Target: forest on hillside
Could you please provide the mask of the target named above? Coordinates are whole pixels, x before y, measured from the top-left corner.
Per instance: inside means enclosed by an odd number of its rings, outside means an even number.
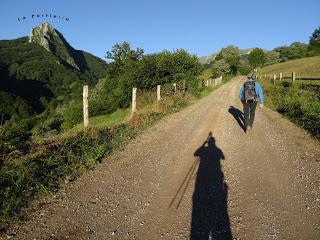
[[[40,46],[27,42],[27,38],[22,38],[17,40],[0,42],[1,70],[1,102],[0,106],[2,115],[0,145],[0,149],[3,154],[16,150],[25,150],[33,136],[46,136],[59,133],[63,130],[71,128],[82,121],[82,86],[87,83],[92,87],[99,83],[93,91],[96,95],[90,101],[90,116],[110,114],[120,108],[126,108],[130,105],[131,91],[133,86],[146,90],[150,90],[158,84],[170,83],[185,80],[189,86],[189,91],[197,94],[197,78],[203,69],[196,56],[191,55],[184,50],[168,51],[163,51],[159,53],[145,55],[142,49],[131,49],[130,44],[126,42],[114,45],[107,55],[111,63],[102,65],[96,61],[92,61],[89,54],[84,55],[88,71],[82,72],[78,71]]]

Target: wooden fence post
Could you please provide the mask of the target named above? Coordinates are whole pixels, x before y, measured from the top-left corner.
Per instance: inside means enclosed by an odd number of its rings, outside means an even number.
[[[276,74],[274,74],[273,77],[274,85],[276,81]]]
[[[136,98],[137,88],[134,87],[132,90],[132,111],[133,113],[136,112]]]
[[[83,88],[83,112],[84,126],[86,129],[89,125],[89,117],[88,96],[88,85],[84,85]]]
[[[280,73],[279,76],[280,81],[282,81],[282,73]]]
[[[292,72],[292,81],[294,82],[296,80],[296,76],[295,72]]]
[[[157,85],[157,101],[160,101],[161,99],[161,85]]]

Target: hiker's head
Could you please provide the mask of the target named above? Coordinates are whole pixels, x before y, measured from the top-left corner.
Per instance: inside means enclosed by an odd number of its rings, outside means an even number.
[[[247,75],[248,79],[253,79],[254,78],[254,74],[252,72]]]

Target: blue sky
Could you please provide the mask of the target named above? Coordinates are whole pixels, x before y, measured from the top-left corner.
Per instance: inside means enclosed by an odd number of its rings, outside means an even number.
[[[110,50],[115,43],[128,41],[133,48],[140,47],[147,53],[159,52],[165,49],[170,50],[181,48],[187,49],[190,53],[202,56],[211,54],[228,45],[235,45],[241,48],[258,47],[270,50],[276,47],[289,44],[296,41],[307,43],[311,34],[320,24],[320,0],[271,0],[267,1],[239,0],[154,0],[92,0],[88,1],[80,0],[0,0],[0,39],[12,39],[28,35],[31,28],[47,21],[60,31],[74,48],[87,51],[104,59],[106,51]],[[31,18],[31,14],[45,14],[45,13],[68,17],[69,21],[43,17],[39,18]],[[25,20],[19,21],[17,20],[25,15]]]

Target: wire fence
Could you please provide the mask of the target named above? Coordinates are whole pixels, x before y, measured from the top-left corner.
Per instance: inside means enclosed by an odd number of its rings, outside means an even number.
[[[292,80],[292,82],[294,82],[298,80],[309,81],[320,81],[320,77],[313,77],[301,76],[297,76],[296,72],[279,72],[281,73],[267,74],[256,74],[255,77],[257,79],[262,79],[262,78],[266,79],[270,79],[275,85],[276,81],[288,80]]]

